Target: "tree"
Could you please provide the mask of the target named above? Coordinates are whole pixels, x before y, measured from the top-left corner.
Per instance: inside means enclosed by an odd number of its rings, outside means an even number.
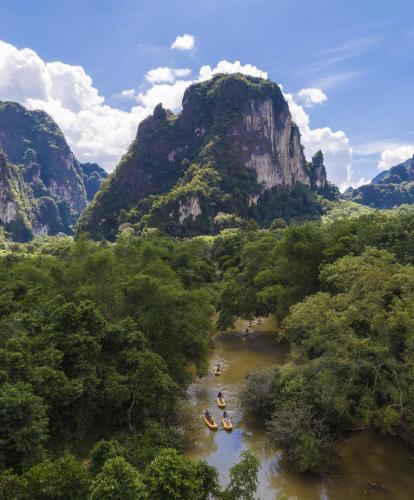
[[[276,367],[272,368],[265,368],[256,370],[248,376],[245,387],[242,394],[242,400],[246,407],[251,408],[252,413],[266,419],[270,418],[274,410],[280,388],[280,369]]]
[[[144,481],[146,488],[146,493],[151,500],[163,500],[167,498],[171,500],[207,499],[208,495],[216,490],[217,484],[216,480],[217,476],[217,472],[213,468],[202,462],[201,464],[182,456],[175,449],[164,449],[159,454],[149,465],[146,470]]]
[[[285,407],[276,409],[271,419],[267,423],[267,429],[270,435],[283,450],[285,455],[289,459],[295,470],[299,472],[310,471],[319,471],[323,465],[327,463],[331,446],[333,441],[328,428],[322,418],[314,413],[314,408],[299,401]]]
[[[101,440],[96,443],[93,448],[91,452],[91,462],[90,469],[93,474],[99,473],[107,460],[120,456],[124,456],[125,450],[118,441],[114,440]]]
[[[30,384],[20,382],[15,384],[4,383],[0,390],[0,468],[14,467],[18,470],[25,469],[42,457],[46,440],[48,436],[48,426],[47,409],[44,401],[33,393]]]
[[[122,457],[117,457],[107,460],[91,486],[90,500],[137,500],[147,498],[144,493],[145,491],[141,477],[137,470]]]
[[[255,494],[257,489],[258,481],[257,475],[260,467],[260,461],[256,454],[247,449],[241,452],[240,457],[241,458],[240,462],[232,466],[230,470],[230,482],[223,495],[224,500],[254,500]]]
[[[69,454],[66,454],[61,457],[53,461],[47,460],[31,468],[24,476],[26,483],[26,498],[33,500],[85,500],[88,494],[90,483],[89,475],[86,469],[76,458]]]
[[[26,482],[23,476],[13,473],[10,469],[0,474],[0,500],[25,500]]]

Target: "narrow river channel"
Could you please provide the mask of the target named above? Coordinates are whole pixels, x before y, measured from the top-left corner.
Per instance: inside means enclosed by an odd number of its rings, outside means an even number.
[[[289,349],[275,342],[273,332],[267,331],[265,323],[252,334],[247,342],[241,342],[241,332],[222,333],[217,335],[214,348],[211,354],[209,374],[189,387],[187,410],[191,416],[186,432],[186,454],[193,458],[204,459],[219,470],[221,483],[227,484],[229,468],[238,461],[240,452],[248,447],[257,451],[261,461],[258,495],[261,500],[276,499],[284,495],[289,499],[306,500],[356,500],[370,498],[376,499],[409,500],[414,498],[414,462],[410,455],[410,448],[399,439],[376,435],[369,432],[354,433],[341,447],[341,454],[344,458],[344,466],[335,477],[328,478],[292,473],[283,461],[281,452],[270,444],[261,425],[254,421],[244,410],[239,401],[239,394],[246,376],[256,368],[285,363]],[[219,390],[224,393],[227,410],[233,418],[234,430],[230,433],[224,430],[219,419],[223,412],[217,408],[216,397]],[[202,417],[206,407],[220,424],[218,431],[210,431],[203,422]],[[213,373],[213,365],[218,362],[222,365],[222,374],[216,378]]]

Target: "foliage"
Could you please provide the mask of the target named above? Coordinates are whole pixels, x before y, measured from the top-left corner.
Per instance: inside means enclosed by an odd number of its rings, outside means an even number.
[[[211,329],[210,320],[215,299],[215,270],[207,255],[208,242],[198,241],[174,243],[170,240],[124,237],[116,244],[108,246],[92,243],[82,239],[76,242],[65,238],[34,243],[0,256],[0,274],[3,284],[0,294],[0,383],[0,438],[1,442],[0,467],[24,470],[40,460],[48,449],[58,453],[67,448],[76,451],[84,448],[86,442],[110,439],[117,432],[130,459],[139,466],[148,463],[161,448],[168,446],[179,447],[179,439],[174,430],[174,406],[182,388],[190,378],[193,369],[203,371]],[[96,470],[103,465],[103,458],[96,458]],[[129,441],[138,447],[139,452],[132,453]]]
[[[241,458],[240,462],[234,465],[230,469],[230,482],[225,491],[223,496],[224,500],[254,500],[258,482],[257,476],[260,466],[259,458],[250,450],[248,449],[241,452],[240,458]]]
[[[104,465],[101,471],[92,483],[91,488],[90,500],[122,500],[126,499],[137,500],[147,498],[144,494],[144,486],[140,475],[134,467],[129,464],[123,457],[115,457],[107,460]]]
[[[26,242],[32,239],[35,232],[55,235],[60,232],[73,235],[73,226],[87,202],[85,187],[80,164],[73,155],[59,127],[47,113],[37,110],[28,110],[19,104],[12,102],[2,102],[0,108],[0,127],[1,145],[5,154],[0,148],[0,184],[2,192],[2,212],[8,215],[1,222],[13,241]]]
[[[263,418],[269,418],[275,407],[280,381],[280,371],[274,368],[263,368],[256,370],[248,376],[246,385],[242,394],[242,399],[247,407],[248,404],[251,407],[254,414]]]
[[[367,246],[371,246],[386,249],[394,253],[401,263],[414,262],[414,219],[412,209],[404,207],[390,212],[378,212],[369,210],[354,211],[354,205],[342,204],[332,204],[332,214],[325,217],[323,222],[306,223],[284,229],[274,228],[269,232],[233,230],[224,232],[215,239],[213,251],[222,273],[219,323],[222,328],[231,325],[236,317],[248,317],[274,313],[280,321],[288,314],[290,307],[321,288],[319,277],[320,267],[350,253],[361,254]]]
[[[93,474],[99,473],[107,460],[111,459],[116,457],[125,455],[125,448],[121,446],[119,442],[115,440],[102,440],[97,442],[94,446],[91,451],[91,460],[90,469]]]
[[[414,316],[414,270],[411,264],[399,265],[393,255],[383,250],[368,248],[361,256],[347,255],[322,268],[320,279],[323,290],[294,305],[283,322],[280,335],[291,342],[291,363],[285,367],[255,373],[249,377],[243,399],[265,420],[271,437],[280,445],[296,470],[320,470],[327,466],[334,442],[348,430],[374,427],[383,432],[395,433],[401,425],[414,431],[413,405],[414,367],[412,356]]]
[[[300,401],[296,401],[294,406],[290,404],[283,407],[278,407],[271,418],[267,423],[267,429],[270,435],[284,451],[286,456],[294,466],[295,470],[299,472],[310,471],[318,471],[327,464],[331,454],[332,440],[328,427],[321,416],[315,414],[314,408]]]
[[[186,499],[206,499],[217,489],[217,473],[213,468],[202,462],[194,462],[180,455],[176,450],[170,449],[165,449],[151,462],[146,471],[144,481],[148,498],[155,500],[162,500],[166,498],[179,500]]]
[[[360,187],[347,194],[347,198],[355,202],[372,207],[383,209],[388,209],[405,204],[412,204],[414,201],[414,182],[404,182],[395,184],[389,183],[368,184]]]
[[[257,468],[252,457],[243,455],[241,463],[233,469],[229,486],[223,491],[218,486],[216,469],[181,456],[181,439],[176,427],[175,403],[194,374],[203,374],[215,310],[219,312],[219,325],[224,328],[240,317],[246,318],[273,313],[280,324],[278,338],[291,344],[290,360],[286,366],[257,371],[248,377],[242,398],[268,429],[269,435],[298,471],[324,471],[334,455],[335,444],[351,429],[375,428],[385,433],[414,432],[414,316],[414,220],[412,210],[406,207],[391,211],[354,210],[355,204],[329,202],[329,213],[320,221],[287,227],[279,220],[268,230],[261,230],[253,222],[222,230],[217,236],[174,241],[148,228],[139,238],[124,232],[115,243],[91,242],[84,237],[37,240],[25,245],[6,245],[0,254],[0,466],[0,484],[10,498],[23,499],[42,484],[62,489],[74,487],[65,471],[72,472],[96,498],[118,498],[126,490],[135,498],[208,498],[251,498],[256,487]],[[90,457],[90,464],[63,454],[67,450],[79,457]]]
[[[47,460],[33,467],[25,474],[24,478],[26,482],[25,497],[35,500],[84,500],[87,496],[89,488],[89,476],[87,471],[80,462],[70,455],[64,455],[55,461]]]
[[[27,467],[41,458],[43,453],[43,446],[48,436],[48,422],[45,402],[38,395],[34,394],[32,387],[28,383],[17,382],[13,384],[9,383],[3,383],[0,392],[0,465],[2,469],[13,467],[18,469]],[[18,365],[22,353],[17,352],[10,362]]]

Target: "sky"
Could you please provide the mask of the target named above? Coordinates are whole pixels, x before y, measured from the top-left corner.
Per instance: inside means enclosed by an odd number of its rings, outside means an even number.
[[[0,99],[17,101],[31,109],[43,109],[51,114],[63,131],[73,151],[81,161],[95,161],[111,172],[136,134],[138,123],[147,116],[159,102],[176,112],[180,111],[182,95],[191,83],[206,79],[219,72],[240,72],[271,79],[281,86],[294,119],[298,123],[308,160],[319,148],[324,152],[329,179],[342,188],[366,183],[380,171],[407,159],[414,154],[414,0],[404,0],[167,0],[0,0]]]

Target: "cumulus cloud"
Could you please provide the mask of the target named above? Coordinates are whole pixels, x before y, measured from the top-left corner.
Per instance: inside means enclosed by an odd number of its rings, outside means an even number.
[[[193,80],[175,80],[179,76],[178,72],[188,71],[181,69],[175,70],[171,68],[157,68],[147,73],[147,75],[151,74],[153,85],[145,91],[139,93],[136,100],[145,107],[151,109],[161,102],[165,108],[177,111],[181,108],[182,98],[187,87],[196,82],[206,80],[219,73],[231,74],[236,72],[252,76],[267,78],[267,73],[250,64],[241,65],[240,61],[231,62],[222,60],[214,68],[208,65],[202,66],[199,72],[198,78]],[[171,78],[167,79],[170,74]],[[156,83],[158,81],[164,83]],[[146,77],[147,80],[151,81]]]
[[[20,50],[10,44],[0,41],[0,99],[19,102],[30,109],[43,109],[51,115],[62,129],[72,149],[81,161],[96,161],[108,170],[112,169],[136,133],[137,124],[151,111],[141,106],[134,106],[128,113],[104,104],[104,97],[100,96],[91,79],[80,66],[67,65],[61,62],[45,63],[34,51],[25,48]],[[131,97],[131,89],[120,93],[125,97]]]
[[[122,99],[122,98],[127,99],[132,99],[134,98],[136,94],[135,89],[125,89],[119,93],[114,95],[114,97]]]
[[[170,83],[174,82],[178,78],[183,78],[188,76],[191,74],[191,70],[187,68],[181,68],[175,69],[168,67],[158,67],[147,72],[145,76],[146,80],[152,83]]]
[[[304,88],[299,91],[297,95],[298,100],[303,106],[308,107],[312,107],[316,105],[321,104],[327,100],[327,96],[321,89],[313,87],[308,88]]]
[[[341,190],[345,189],[353,183],[352,158],[352,149],[349,143],[349,140],[344,131],[333,131],[330,127],[326,127],[313,129],[310,126],[310,118],[303,106],[297,103],[292,94],[284,92],[285,99],[287,100],[293,119],[299,127],[301,134],[301,141],[305,148],[305,153],[308,159],[319,150],[323,150],[327,171],[328,179],[338,185]]]
[[[414,155],[414,145],[401,145],[393,147],[384,150],[381,154],[381,158],[378,164],[378,169],[383,170],[388,169],[393,166],[397,165],[405,161],[410,158]]]
[[[268,77],[267,73],[261,70],[255,66],[250,64],[242,65],[238,60],[233,63],[225,60],[219,62],[215,68],[211,68],[211,66],[207,65],[201,67],[199,74],[199,80],[206,80],[210,78],[216,74],[222,73],[227,74],[236,73],[240,73],[256,77],[259,77],[267,79]]]
[[[173,111],[178,111],[181,107],[183,95],[186,89],[193,81],[185,80],[178,80],[172,84],[160,84],[154,85],[144,92],[139,93],[137,98],[138,102],[148,109],[153,109],[158,103],[162,103],[164,107]]]
[[[172,44],[170,48],[183,51],[193,50],[195,47],[195,35],[185,34],[181,36],[177,36],[175,40]]]
[[[221,61],[214,67],[206,65],[201,68],[196,79],[186,79],[190,72],[185,68],[176,69],[168,68],[156,68],[147,73],[148,88],[138,93],[133,89],[125,89],[118,96],[123,98],[136,99],[136,104],[128,112],[106,105],[104,98],[93,85],[92,80],[82,67],[69,65],[59,62],[46,63],[31,49],[19,49],[4,42],[0,42],[0,99],[16,101],[31,109],[43,109],[51,115],[62,129],[73,151],[81,161],[96,161],[109,171],[113,168],[123,152],[135,136],[138,123],[151,113],[154,107],[160,102],[167,108],[177,111],[181,108],[182,97],[187,87],[197,81],[205,80],[218,73],[238,73],[267,78],[267,73],[253,65],[226,61]],[[292,114],[300,129],[308,158],[321,148],[325,155],[329,178],[343,188],[352,183],[352,151],[346,134],[342,131],[334,131],[328,127],[311,129],[309,116],[302,105],[297,102],[291,94],[285,93]],[[412,150],[403,154],[404,160],[412,154]],[[389,154],[384,152],[383,162],[388,161]]]

